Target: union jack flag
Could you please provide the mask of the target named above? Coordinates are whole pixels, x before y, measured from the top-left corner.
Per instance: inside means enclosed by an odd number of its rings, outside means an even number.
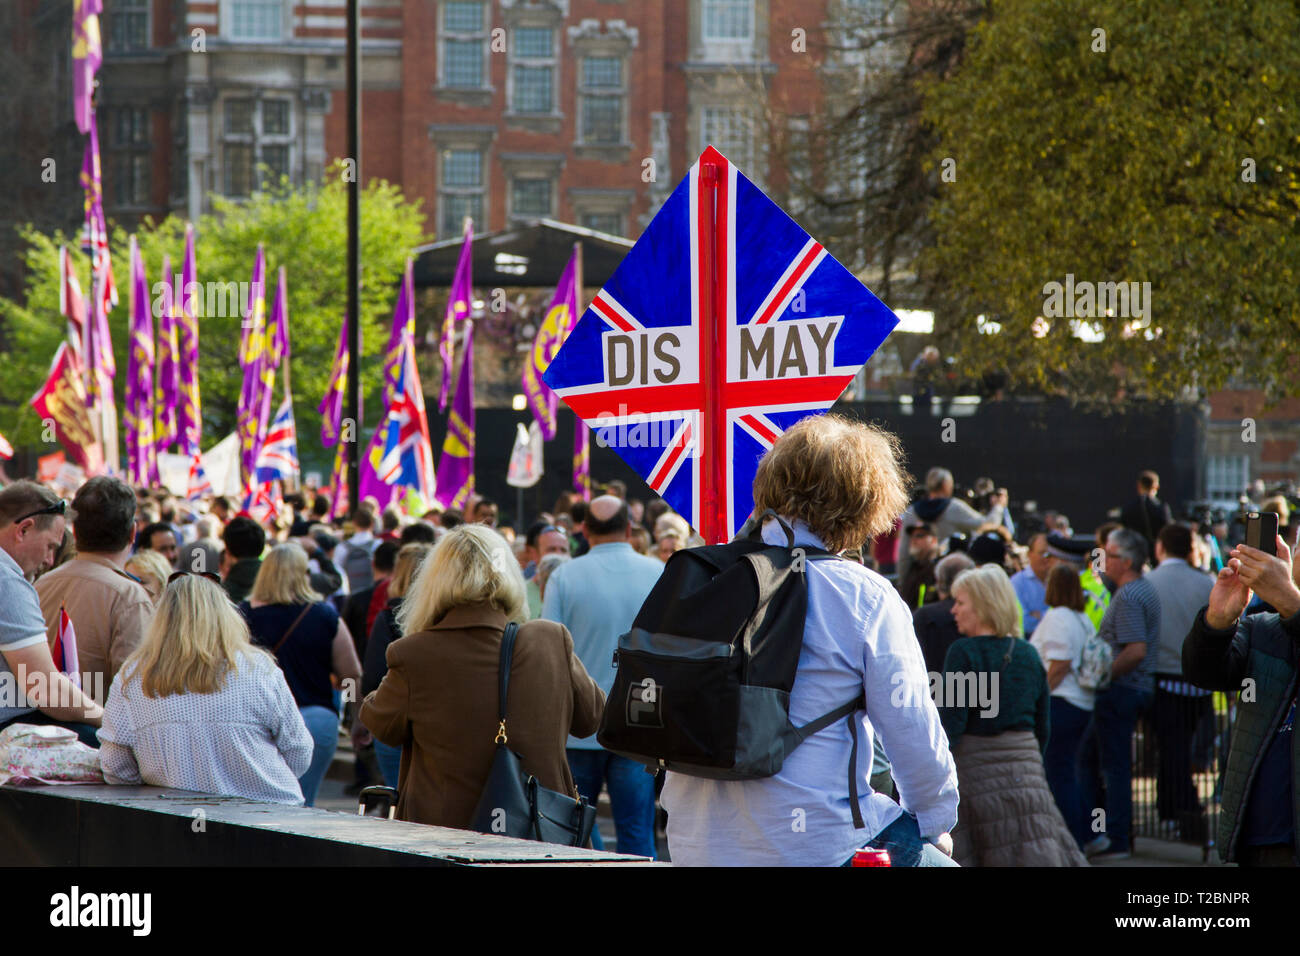
[[[191,501],[200,501],[205,495],[213,494],[213,488],[203,467],[200,454],[196,452],[193,456],[188,477],[186,500]]]
[[[264,484],[277,480],[286,481],[298,476],[299,464],[296,447],[296,432],[291,399],[287,394],[274,418],[258,456],[256,464],[254,482]]]
[[[377,476],[385,484],[410,486],[422,497],[426,505],[433,500],[436,483],[433,470],[429,431],[422,392],[415,363],[412,339],[406,335],[402,348],[403,353],[397,382],[384,425],[383,455],[376,469]]]
[[[282,500],[279,495],[278,488],[273,482],[269,484],[254,484],[246,487],[241,506],[241,513],[264,525],[278,518]]]
[[[758,461],[784,431],[802,417],[827,410],[898,322],[892,312],[712,146],[707,149],[666,201],[608,283],[593,300],[542,378],[596,433],[597,440],[611,446],[711,544],[730,539],[753,510],[752,484]]]

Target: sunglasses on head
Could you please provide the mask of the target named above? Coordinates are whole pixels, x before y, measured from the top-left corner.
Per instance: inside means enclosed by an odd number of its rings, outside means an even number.
[[[178,570],[171,574],[167,581],[167,585],[185,576],[201,576],[220,585],[221,581],[219,575],[212,571],[193,572],[186,570]]]
[[[56,502],[43,508],[27,513],[15,520],[15,524],[32,517],[37,517],[47,515],[65,515],[67,504],[65,500],[61,499]]]

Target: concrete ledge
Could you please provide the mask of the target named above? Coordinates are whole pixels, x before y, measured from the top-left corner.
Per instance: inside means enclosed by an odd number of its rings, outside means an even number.
[[[163,788],[98,785],[0,787],[0,866],[353,866],[654,865],[649,859],[417,824]]]

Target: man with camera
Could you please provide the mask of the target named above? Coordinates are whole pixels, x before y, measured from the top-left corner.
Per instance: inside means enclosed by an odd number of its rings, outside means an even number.
[[[1297,866],[1297,824],[1295,808],[1300,763],[1295,756],[1294,724],[1300,639],[1300,589],[1296,584],[1297,568],[1281,535],[1276,535],[1275,555],[1243,544],[1233,550],[1228,565],[1219,572],[1206,608],[1198,615],[1182,648],[1182,664],[1185,677],[1202,688],[1240,693],[1224,781],[1218,840],[1219,853],[1225,861],[1248,866]],[[1242,616],[1254,592],[1276,610]]]

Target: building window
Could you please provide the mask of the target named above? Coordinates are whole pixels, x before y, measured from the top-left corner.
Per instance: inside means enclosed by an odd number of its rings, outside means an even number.
[[[282,177],[293,178],[293,118],[291,101],[283,98],[254,99],[245,97],[224,100],[223,183],[225,195],[237,198],[247,197],[256,189],[279,183]]]
[[[705,43],[723,43],[732,44],[753,42],[753,0],[702,0],[702,38]]]
[[[225,132],[229,135],[253,135],[253,123],[254,101],[250,99],[232,99],[225,102]]]
[[[266,135],[289,135],[289,103],[285,100],[265,100],[262,105],[262,132]]]
[[[554,30],[543,27],[518,27],[513,30],[511,111],[518,113],[536,113],[549,114],[554,112],[553,96],[556,61],[554,50]]]
[[[1250,482],[1249,473],[1250,460],[1248,456],[1207,456],[1207,497],[1211,499],[1224,500],[1236,500],[1247,488]]]
[[[227,197],[244,198],[251,195],[253,187],[253,148],[251,144],[239,143],[225,143],[223,157],[224,176],[223,191]]]
[[[441,152],[441,182],[439,198],[441,209],[441,235],[446,236],[460,235],[463,221],[466,216],[473,218],[477,226],[482,227],[484,185],[483,156],[478,150],[458,149],[446,149]]]
[[[116,185],[115,193],[116,203],[120,206],[141,206],[148,205],[150,201],[150,155],[146,153],[130,153],[121,155],[116,160]]]
[[[580,225],[585,228],[618,236],[623,236],[623,217],[615,213],[586,213],[581,216]]]
[[[549,179],[515,178],[512,182],[512,215],[536,218],[550,217],[552,213],[552,183]]]
[[[442,85],[446,87],[469,88],[483,88],[486,84],[485,60],[487,39],[486,18],[486,2],[448,2],[443,4],[442,41]]]
[[[283,39],[283,0],[229,0],[230,21],[228,29],[224,31],[233,41],[277,41]]]
[[[147,50],[149,46],[149,0],[116,0],[111,9],[108,24],[108,52],[119,53]]]
[[[704,108],[701,112],[701,147],[712,145],[743,172],[752,172],[752,131],[746,114],[742,110],[722,108]]]
[[[148,145],[150,141],[149,112],[145,107],[122,107],[115,111],[113,146]]]
[[[623,117],[624,111],[623,60],[618,57],[583,57],[580,89],[581,102],[580,113],[581,119],[579,141],[586,144],[617,144],[623,142]]]

